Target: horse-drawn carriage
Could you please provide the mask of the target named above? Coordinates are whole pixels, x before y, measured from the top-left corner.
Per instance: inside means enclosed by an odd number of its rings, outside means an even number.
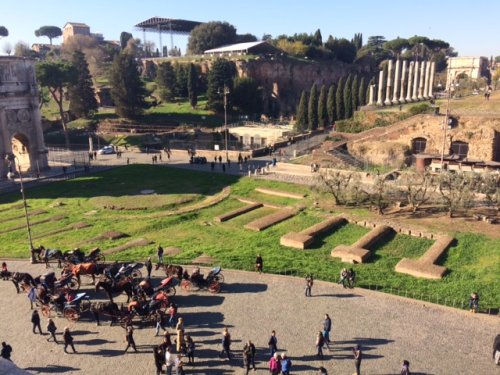
[[[67,251],[63,253],[64,261],[70,262],[74,264],[87,263],[104,263],[105,257],[99,248],[96,248],[90,251],[87,256],[83,251],[78,248]]]
[[[131,325],[134,319],[138,319],[141,324],[143,323],[156,322],[157,312],[166,316],[169,305],[169,297],[165,291],[161,290],[152,296],[150,300],[143,300],[133,296],[133,300],[125,311],[122,305],[122,316],[120,324],[125,328],[126,326]]]
[[[55,316],[61,317],[62,316],[68,320],[74,322],[78,320],[83,312],[90,311],[91,303],[87,294],[85,293],[79,293],[70,301],[66,301],[63,294],[49,297],[46,303],[41,303],[41,311],[44,316],[48,318]]]
[[[214,267],[208,274],[205,279],[203,274],[200,273],[200,269],[196,268],[194,272],[190,275],[185,271],[183,275],[183,279],[181,282],[181,288],[186,291],[193,291],[203,289],[205,289],[212,293],[219,293],[221,288],[221,283],[225,280],[221,272],[221,267]]]

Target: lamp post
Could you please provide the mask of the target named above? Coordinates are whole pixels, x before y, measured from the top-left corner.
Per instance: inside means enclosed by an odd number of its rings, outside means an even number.
[[[14,159],[17,159],[20,184],[20,190],[23,202],[25,216],[27,227],[29,245],[30,255],[30,261],[32,264],[36,262],[33,251],[33,245],[31,231],[27,206],[26,198],[25,198],[23,181],[21,169],[20,162],[16,155],[12,154],[7,156],[7,159],[11,164]]]
[[[451,88],[454,83],[453,82],[450,76],[448,91],[447,102],[445,118],[443,126],[443,139],[441,155],[441,164],[440,168],[441,174],[444,170],[444,157],[446,142],[447,129],[449,125],[449,107],[451,96]]]
[[[222,94],[224,95],[224,115],[225,135],[225,145],[226,159],[226,163],[229,159],[228,158],[228,137],[227,118],[227,96],[230,92],[229,87],[228,87],[224,84],[223,90]]]

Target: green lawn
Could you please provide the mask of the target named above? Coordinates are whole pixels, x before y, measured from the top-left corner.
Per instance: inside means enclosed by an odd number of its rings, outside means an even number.
[[[311,209],[306,209],[293,218],[259,233],[242,228],[247,223],[274,210],[267,208],[261,208],[223,223],[214,222],[214,217],[245,205],[235,198],[244,197],[281,205],[308,205],[316,198],[311,190],[305,187],[270,181],[144,165],[133,165],[90,176],[28,190],[27,194],[30,210],[45,209],[47,213],[31,217],[33,223],[59,214],[67,217],[58,222],[49,222],[32,226],[36,245],[41,244],[50,248],[71,249],[78,245],[86,251],[95,246],[107,249],[141,237],[154,241],[153,245],[131,249],[108,257],[110,259],[143,260],[146,256],[155,254],[156,244],[179,247],[184,251],[176,257],[178,262],[187,262],[203,253],[213,256],[223,268],[251,269],[257,252],[262,254],[267,272],[295,274],[302,276],[309,271],[324,280],[336,280],[340,271],[345,265],[329,256],[331,251],[337,244],[352,244],[369,229],[352,225],[346,225],[316,241],[310,249],[303,251],[284,247],[279,244],[280,237],[291,231],[299,231],[322,220],[326,213]],[[463,302],[473,290],[479,290],[484,306],[499,308],[500,304],[500,285],[497,278],[500,273],[500,241],[473,234],[456,234],[457,244],[449,250],[441,263],[451,270],[442,281],[421,280],[395,273],[394,266],[403,257],[416,258],[423,254],[433,241],[398,235],[378,245],[370,263],[355,266],[360,286],[448,304]],[[0,233],[3,257],[27,257],[26,230],[20,229],[7,233]],[[22,213],[19,209],[3,210],[20,202],[18,194],[0,196],[0,232],[23,224],[24,218],[14,218]],[[221,191],[226,186],[231,186],[231,195],[216,205],[196,211],[172,216],[161,215],[178,208],[185,208]],[[258,186],[309,194],[306,199],[298,202],[292,199],[268,196],[253,191]],[[127,234],[128,238],[90,242],[84,242],[113,229]],[[90,223],[90,227],[43,237],[47,233],[76,222]],[[143,189],[155,189],[158,200],[138,194]],[[114,204],[115,209],[103,208]],[[64,202],[59,207],[54,202]],[[189,199],[182,200],[184,193]]]

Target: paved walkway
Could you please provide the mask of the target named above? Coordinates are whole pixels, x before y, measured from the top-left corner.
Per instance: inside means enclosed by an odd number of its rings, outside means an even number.
[[[491,358],[492,342],[500,327],[498,318],[476,315],[359,289],[347,290],[325,282],[317,282],[313,288],[313,297],[307,298],[303,295],[304,280],[295,278],[224,270],[226,283],[221,294],[213,295],[204,292],[188,295],[179,290],[175,298],[180,307],[179,312],[186,320],[186,333],[192,335],[196,343],[196,366],[186,368],[190,374],[243,374],[241,355],[244,342],[251,338],[258,348],[258,374],[265,374],[268,357],[266,346],[271,329],[277,331],[279,351],[286,352],[293,362],[292,373],[315,374],[319,366],[324,365],[331,374],[352,374],[354,370],[351,348],[359,342],[364,350],[362,374],[399,374],[401,360],[408,359],[411,363],[412,374],[493,374],[498,372]],[[31,313],[26,295],[17,295],[11,282],[0,282],[0,341],[7,341],[13,348],[12,360],[21,367],[37,373],[91,374],[153,374],[155,370],[150,346],[161,342],[161,337],[154,337],[154,328],[148,327],[135,330],[135,339],[140,353],[122,353],[125,346],[123,328],[105,325],[97,327],[86,317],[72,327],[78,354],[63,355],[63,346],[45,342],[48,336],[32,335],[30,320]],[[319,361],[315,356],[315,336],[320,328],[324,313],[329,313],[333,321],[332,338],[334,342],[331,350],[325,350],[325,361]],[[235,359],[230,362],[218,358],[222,328],[228,326],[232,336]],[[26,262],[9,262],[9,269],[27,271],[35,275],[46,271],[42,265],[31,265]],[[61,338],[61,332],[68,323],[64,318],[57,318],[56,323]],[[84,277],[84,289],[91,288]],[[154,275],[157,281],[163,275],[159,273]]]

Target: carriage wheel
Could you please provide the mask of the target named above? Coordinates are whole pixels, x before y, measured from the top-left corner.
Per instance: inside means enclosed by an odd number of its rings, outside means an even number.
[[[100,254],[95,257],[95,262],[98,263],[104,263],[105,261],[105,256],[102,254]]]
[[[78,280],[75,276],[73,276],[67,285],[67,288],[74,291],[78,291],[80,287],[80,284]]]
[[[47,318],[50,318],[51,316],[51,311],[52,311],[50,306],[48,305],[42,305],[41,310],[43,316]]]
[[[169,286],[171,287],[167,287],[169,288],[165,290],[165,293],[169,296],[175,296],[176,294],[176,288],[173,286]]]
[[[79,312],[75,309],[71,307],[66,307],[63,312],[64,317],[68,320],[72,322],[75,322],[79,320],[80,316]]]
[[[220,291],[221,286],[220,286],[219,282],[215,281],[211,282],[213,283],[210,283],[208,288],[209,292],[214,293],[219,293]]]
[[[193,285],[189,280],[183,280],[181,283],[181,287],[184,291],[188,292],[192,289]]]
[[[132,320],[131,316],[125,316],[121,318],[120,323],[121,327],[124,328],[125,328],[131,324]]]
[[[224,276],[221,274],[219,274],[215,276],[214,280],[215,280],[220,283],[223,283],[224,281]]]
[[[134,279],[138,279],[142,278],[142,274],[140,270],[135,270],[131,273],[131,277]]]

